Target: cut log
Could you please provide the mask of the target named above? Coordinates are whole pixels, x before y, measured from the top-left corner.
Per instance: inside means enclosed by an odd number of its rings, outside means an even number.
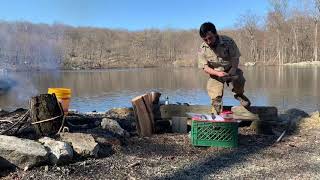
[[[144,94],[146,95],[139,96],[132,99],[132,103],[134,111],[134,113],[136,121],[137,131],[140,136],[150,136],[153,134],[154,130],[154,122],[152,109],[152,105],[150,101],[150,98],[148,94]]]
[[[47,94],[42,94],[38,96],[36,96],[31,98],[30,103],[30,114],[32,122],[36,131],[39,136],[48,136],[56,134],[59,130],[62,124],[63,120],[63,112],[61,106],[58,101],[55,95]]]

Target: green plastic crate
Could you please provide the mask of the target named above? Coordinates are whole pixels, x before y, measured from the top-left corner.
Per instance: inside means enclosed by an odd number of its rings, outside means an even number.
[[[191,133],[191,137],[192,145],[197,146],[207,146],[228,147],[237,147],[238,145],[238,123],[236,122],[227,122],[229,123],[221,122],[209,122],[197,121],[193,120],[192,123]]]

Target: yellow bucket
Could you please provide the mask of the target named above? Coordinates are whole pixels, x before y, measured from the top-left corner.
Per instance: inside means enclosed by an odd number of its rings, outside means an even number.
[[[67,115],[68,111],[71,98],[71,89],[65,88],[48,88],[48,94],[52,94],[54,93],[58,100],[61,104],[65,115]]]

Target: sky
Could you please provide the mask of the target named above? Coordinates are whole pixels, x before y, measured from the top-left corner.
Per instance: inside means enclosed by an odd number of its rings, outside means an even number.
[[[267,13],[269,5],[267,0],[156,0],[65,0],[0,0],[1,4],[0,9],[0,20],[11,21],[28,21],[34,23],[44,23],[48,24],[57,23],[61,23],[74,26],[85,26],[105,28],[118,29],[138,30],[154,28],[161,29],[171,28],[176,29],[197,29],[203,22],[210,21],[214,23],[219,29],[232,28],[235,24],[241,14],[245,14],[247,11],[262,16]]]

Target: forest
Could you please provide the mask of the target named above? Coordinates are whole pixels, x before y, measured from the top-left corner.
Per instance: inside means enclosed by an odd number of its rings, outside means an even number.
[[[115,29],[88,27],[75,27],[60,23],[48,24],[36,24],[29,22],[16,22],[0,21],[0,68],[13,70],[48,69],[95,69],[118,68],[151,67],[196,67],[198,50],[202,41],[198,33],[198,27],[191,29],[147,29],[136,31],[131,31],[124,29]],[[290,0],[269,0],[269,8],[267,14],[262,17],[248,11],[240,15],[232,28],[224,29],[219,28],[219,24],[215,24],[219,34],[224,34],[233,38],[236,42],[242,55],[240,60],[241,64],[250,63],[257,65],[281,65],[302,62],[318,61],[319,40],[318,29],[320,17],[320,0],[309,0],[297,1],[293,7]],[[209,19],[208,21],[215,22]]]

